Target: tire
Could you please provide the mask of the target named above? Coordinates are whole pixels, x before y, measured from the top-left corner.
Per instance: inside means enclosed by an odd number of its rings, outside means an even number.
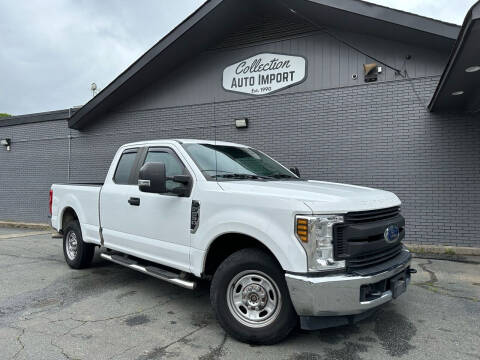
[[[83,240],[81,230],[78,221],[71,221],[65,228],[63,232],[63,250],[65,259],[67,263],[71,268],[80,269],[87,267],[91,264],[94,255],[95,247],[93,244],[85,243]]]
[[[279,342],[288,336],[298,322],[298,317],[291,302],[283,271],[275,260],[268,254],[260,249],[248,248],[236,252],[223,261],[213,276],[210,293],[211,302],[219,322],[228,334],[240,341],[252,344],[270,345]]]

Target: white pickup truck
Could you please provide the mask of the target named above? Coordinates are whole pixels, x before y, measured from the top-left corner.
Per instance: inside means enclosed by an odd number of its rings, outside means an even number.
[[[121,146],[114,158],[103,185],[53,184],[50,193],[51,225],[63,235],[64,256],[69,266],[76,269],[89,266],[96,246],[102,247],[102,258],[186,288],[193,289],[199,279],[211,280],[211,302],[219,322],[228,333],[241,341],[260,344],[272,344],[285,338],[298,323],[304,329],[316,329],[351,323],[363,318],[375,308],[404,293],[414,269],[410,268],[411,254],[403,246],[405,221],[400,212],[400,201],[394,193],[357,186],[301,179],[296,168],[288,169],[265,154],[248,146],[224,142],[196,140],[160,140],[132,143]]]

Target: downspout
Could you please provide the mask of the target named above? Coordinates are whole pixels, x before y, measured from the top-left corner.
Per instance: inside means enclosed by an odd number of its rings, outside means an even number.
[[[71,173],[71,138],[72,140],[71,130],[72,129],[68,128],[68,155],[67,174],[67,183],[70,183]],[[69,108],[69,120],[71,117],[71,108]]]
[[[68,161],[67,178],[67,183],[70,183],[71,161],[71,141],[72,137],[70,133],[69,133],[68,138]],[[70,128],[69,131],[70,132]]]

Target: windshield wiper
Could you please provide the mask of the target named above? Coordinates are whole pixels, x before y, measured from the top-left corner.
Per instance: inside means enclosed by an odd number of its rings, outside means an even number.
[[[290,178],[297,179],[297,177],[291,175],[285,174],[274,174],[270,176],[277,179]]]
[[[225,173],[227,174],[222,174],[212,175],[213,178],[223,178],[242,179],[272,179],[272,177],[265,176],[252,174],[236,173]]]

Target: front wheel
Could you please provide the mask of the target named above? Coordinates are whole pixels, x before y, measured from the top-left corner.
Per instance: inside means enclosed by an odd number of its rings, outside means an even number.
[[[211,286],[211,300],[214,310],[221,325],[232,337],[244,342],[256,344],[274,344],[284,339],[297,324],[297,316],[291,302],[283,271],[272,257],[259,249],[243,249],[229,256],[219,267],[214,275]]]

